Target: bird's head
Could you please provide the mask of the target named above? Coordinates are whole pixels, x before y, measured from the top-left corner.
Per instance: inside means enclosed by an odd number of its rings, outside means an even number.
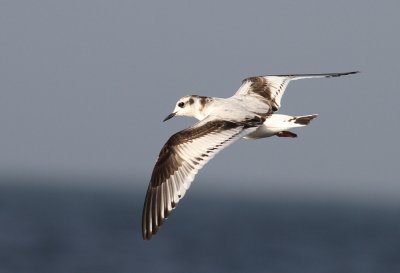
[[[208,101],[208,98],[206,97],[194,95],[189,95],[191,96],[186,96],[181,98],[177,101],[176,105],[172,113],[167,116],[163,121],[166,121],[170,119],[175,116],[185,116],[194,117],[200,120],[204,118],[205,116],[204,111],[203,111],[205,106]]]

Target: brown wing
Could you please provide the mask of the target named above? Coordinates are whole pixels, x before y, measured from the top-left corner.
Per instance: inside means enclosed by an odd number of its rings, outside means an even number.
[[[251,77],[244,79],[241,86],[234,95],[237,96],[249,96],[247,95],[254,96],[261,100],[270,107],[274,111],[278,111],[281,105],[281,100],[286,88],[290,81],[294,80],[316,78],[323,78],[338,77],[340,76],[358,73],[359,72],[346,72],[344,73],[335,73],[313,74],[304,74],[282,75],[261,76]]]
[[[207,121],[207,119],[198,123],[192,127],[184,130],[173,135],[162,148],[152,174],[150,182],[145,199],[142,218],[142,229],[143,237],[146,241],[151,238],[176,206],[179,201],[185,194],[198,171],[212,158],[219,152],[254,128],[247,128],[242,124],[220,120],[215,120]]]

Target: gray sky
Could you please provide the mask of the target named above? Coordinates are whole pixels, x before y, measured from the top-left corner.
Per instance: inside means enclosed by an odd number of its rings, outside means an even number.
[[[319,118],[308,127],[296,131],[300,137],[294,140],[273,138],[256,141],[240,141],[219,155],[201,171],[197,178],[204,186],[195,185],[197,189],[206,189],[216,184],[223,190],[228,184],[230,191],[246,191],[243,185],[250,185],[248,192],[256,193],[260,189],[345,195],[359,195],[365,198],[400,198],[398,172],[400,147],[399,142],[399,60],[400,38],[399,1],[259,1],[236,3],[231,1],[0,1],[0,171],[4,174],[43,174],[113,176],[131,178],[141,189],[145,189],[156,158],[161,147],[171,134],[194,123],[193,119],[177,118],[165,123],[160,122],[172,110],[177,99],[185,94],[198,94],[225,97],[232,95],[246,76],[269,74],[336,72],[360,70],[361,74],[341,78],[297,81],[289,84],[280,113],[293,114],[320,114]]]

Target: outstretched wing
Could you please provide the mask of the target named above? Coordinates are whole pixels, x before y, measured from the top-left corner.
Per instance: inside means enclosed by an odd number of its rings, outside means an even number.
[[[304,74],[282,75],[261,76],[251,77],[244,79],[241,86],[237,91],[234,96],[254,96],[261,100],[270,107],[274,111],[279,110],[281,103],[281,99],[283,95],[286,88],[290,81],[294,80],[314,78],[323,78],[338,77],[340,76],[358,73],[358,70],[353,72],[336,73],[314,74]]]
[[[173,135],[162,148],[152,174],[150,183],[147,192],[144,205],[142,219],[142,227],[143,239],[149,240],[156,232],[186,192],[198,171],[212,158],[219,152],[235,141],[251,131],[254,128],[247,128],[246,125],[222,120],[211,120],[207,118],[202,121],[189,128],[179,132]]]

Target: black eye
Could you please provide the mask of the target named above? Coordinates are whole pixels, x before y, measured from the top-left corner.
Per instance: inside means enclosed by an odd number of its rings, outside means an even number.
[[[184,104],[184,102],[180,102],[178,105],[178,107],[183,108]]]

